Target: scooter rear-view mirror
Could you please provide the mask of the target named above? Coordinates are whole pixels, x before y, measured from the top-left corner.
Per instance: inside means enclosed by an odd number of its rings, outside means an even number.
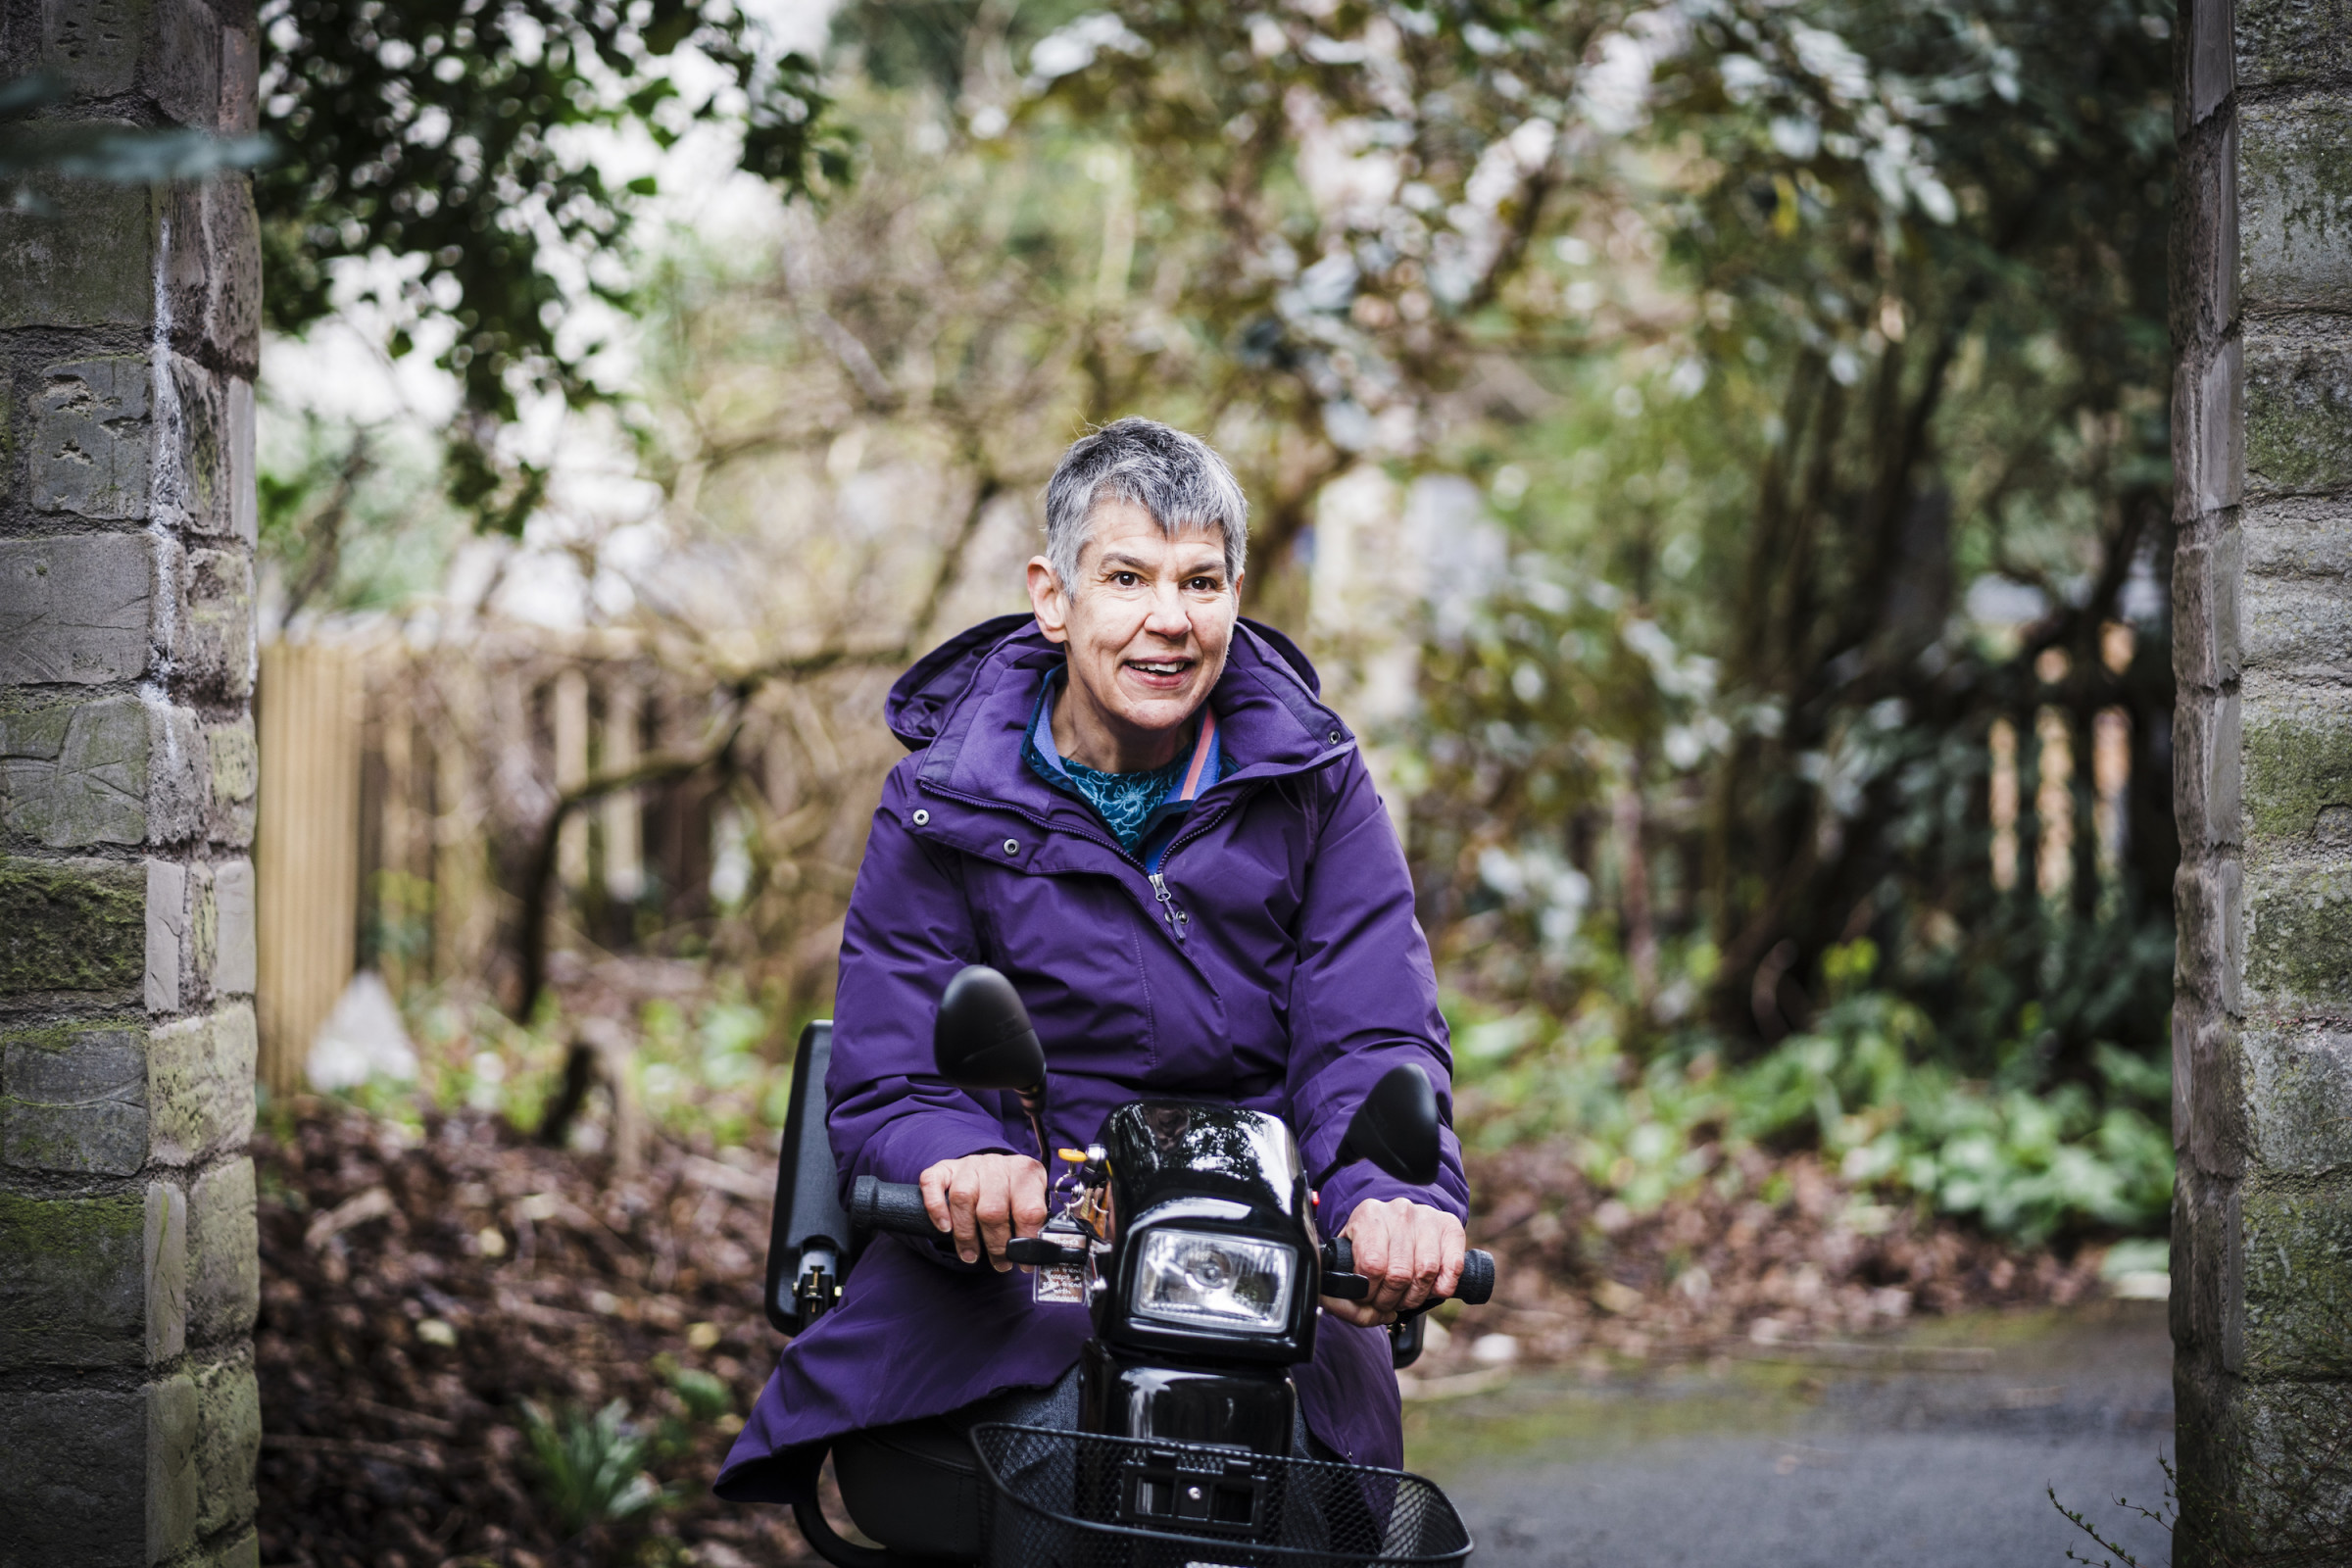
[[[1435,1091],[1424,1069],[1409,1061],[1391,1068],[1376,1083],[1351,1119],[1338,1155],[1338,1163],[1366,1158],[1392,1177],[1420,1187],[1436,1181],[1441,1167],[1441,1120]]]
[[[1014,1091],[1028,1100],[1043,1096],[1047,1069],[1044,1052],[1017,992],[1002,973],[987,965],[972,965],[959,972],[950,983],[941,1000],[934,1030],[934,1061],[939,1074],[961,1089]]]

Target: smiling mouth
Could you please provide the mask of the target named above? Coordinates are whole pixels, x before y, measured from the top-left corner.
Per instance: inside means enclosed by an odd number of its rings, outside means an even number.
[[[1158,685],[1172,685],[1182,681],[1197,662],[1186,659],[1168,659],[1164,660],[1131,660],[1125,662],[1125,667],[1141,676],[1149,683]]]

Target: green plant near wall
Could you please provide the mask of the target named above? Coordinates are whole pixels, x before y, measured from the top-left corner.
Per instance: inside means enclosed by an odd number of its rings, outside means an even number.
[[[650,1510],[662,1497],[660,1486],[644,1471],[654,1439],[628,1422],[628,1405],[617,1398],[590,1415],[568,1407],[555,1414],[535,1403],[524,1406],[524,1426],[540,1494],[567,1536],[627,1521]]]

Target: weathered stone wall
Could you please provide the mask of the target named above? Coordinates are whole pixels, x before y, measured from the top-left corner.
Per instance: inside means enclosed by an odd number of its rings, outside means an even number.
[[[2183,1508],[2178,1562],[2202,1564],[2345,1538],[2352,1511],[2352,0],[2188,0],[2177,34],[2177,117],[2181,156],[2174,236],[2175,446],[2178,490],[2176,804],[2181,842],[2175,1041],[2177,1184],[2173,1308]]]
[[[254,1168],[244,1150],[254,1117],[253,724],[254,378],[258,352],[258,233],[248,181],[232,175],[168,191],[58,179],[40,186],[55,216],[0,214],[0,1566],[254,1563],[253,1473],[261,1434],[250,1343],[257,1298]],[[73,90],[50,117],[251,131],[258,59],[251,0],[0,0],[0,80],[47,68]]]

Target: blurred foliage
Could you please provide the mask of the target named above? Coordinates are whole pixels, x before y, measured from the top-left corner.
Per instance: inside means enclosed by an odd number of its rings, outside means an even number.
[[[2111,1048],[2101,1055],[2101,1095],[2077,1082],[2039,1093],[2013,1083],[1967,1081],[1937,1059],[1929,1019],[1915,1006],[1869,986],[1877,955],[1864,940],[1833,951],[1828,967],[1838,990],[1814,1024],[1746,1062],[1727,1066],[1712,1048],[1639,1056],[1625,1049],[1622,1012],[1596,1002],[1559,1024],[1531,1009],[1488,1017],[1458,1007],[1457,1066],[1471,1147],[1497,1148],[1538,1139],[1570,1141],[1587,1179],[1640,1216],[1702,1180],[1740,1180],[1727,1154],[1742,1148],[1818,1148],[1855,1187],[1980,1221],[1986,1229],[2037,1245],[2067,1231],[2150,1229],[2169,1212],[2172,1171],[2166,1076],[2141,1058]]]
[[[451,497],[495,528],[515,533],[543,495],[544,473],[499,463],[490,440],[525,391],[558,392],[575,404],[610,395],[591,366],[601,342],[575,329],[585,301],[626,309],[631,297],[627,245],[636,209],[657,192],[654,176],[608,182],[598,139],[635,135],[666,149],[697,124],[722,124],[740,136],[742,167],[796,191],[844,172],[844,151],[828,134],[810,62],[767,47],[761,29],[727,0],[442,0],[388,6],[368,0],[270,0],[262,6],[262,122],[282,155],[255,185],[263,221],[265,313],[272,329],[298,334],[337,309],[339,285],[373,300],[399,357],[422,336],[446,341],[435,361],[460,380],[466,416],[447,449]]]
[[[305,612],[333,612],[394,608],[439,586],[471,519],[437,493],[434,482],[443,449],[414,429],[397,423],[352,424],[327,418],[314,410],[281,408],[267,389],[263,392],[272,416],[261,421],[257,489],[261,555],[272,567],[277,596],[270,612],[280,625]]]
[[[2164,309],[2171,7],[2159,0],[2071,6],[1687,0],[1687,4],[1256,7],[1140,3],[1070,23],[1032,49],[1021,114],[1048,123],[1058,107],[1132,150],[1144,203],[1180,214],[1169,234],[1214,234],[1214,256],[1183,273],[1200,335],[1231,345],[1254,395],[1343,463],[1483,478],[1485,501],[1433,537],[1419,707],[1394,773],[1408,792],[1424,918],[1456,980],[1496,1006],[1612,996],[1627,1051],[1665,1062],[1709,1048],[1901,1114],[1906,1181],[2004,1231],[2149,1223],[2161,1213],[2164,1105],[2110,1068],[2166,1061],[2171,942],[2168,361]],[[1993,879],[1990,748],[1997,725],[2017,738],[2016,877]],[[1833,956],[1866,939],[1881,995],[1826,1006]],[[2121,723],[2130,784],[2105,810],[2094,790],[2094,728]],[[2040,736],[2067,731],[2073,767],[2045,823]],[[1311,514],[1277,506],[1260,548],[1312,547]],[[1844,1121],[1806,1134],[1851,1154]],[[1976,588],[2025,609],[1979,614]]]
[[[872,784],[896,754],[872,721],[881,662],[1007,604],[1034,537],[1036,489],[1083,423],[1142,412],[1201,431],[1232,459],[1253,498],[1250,609],[1304,636],[1340,692],[1402,649],[1410,710],[1366,727],[1406,822],[1423,921],[1462,1005],[1461,1057],[1487,1139],[1582,1139],[1595,1177],[1636,1207],[1711,1173],[1709,1147],[1814,1145],[1882,1192],[2034,1238],[2155,1225],[2164,1209],[2172,870],[2165,251],[2171,9],[2165,1],[1481,0],[1460,5],[923,2],[842,10],[825,120],[850,150],[754,244],[672,235],[597,285],[638,316],[637,459],[667,499],[629,612],[663,662],[761,696],[710,811],[725,877],[696,940],[735,993],[643,1008],[640,1089],[656,1120],[730,1143],[779,1119],[777,1048],[822,999]],[[1355,624],[1324,583],[1381,554],[1410,555],[1411,608]],[[1394,499],[1391,530],[1348,545],[1331,498],[1368,478]],[[1994,738],[2015,744],[2010,879],[1995,881]],[[272,502],[299,541],[347,450]],[[2130,763],[2119,797],[2093,787],[2099,725]],[[480,346],[526,381],[554,337]],[[443,311],[428,268],[407,308]]]
[[[598,1525],[615,1524],[646,1512],[661,1499],[661,1489],[644,1469],[654,1440],[629,1422],[627,1404],[617,1398],[590,1415],[569,1407],[554,1415],[535,1403],[525,1405],[524,1425],[544,1501],[564,1531],[574,1536]]]

